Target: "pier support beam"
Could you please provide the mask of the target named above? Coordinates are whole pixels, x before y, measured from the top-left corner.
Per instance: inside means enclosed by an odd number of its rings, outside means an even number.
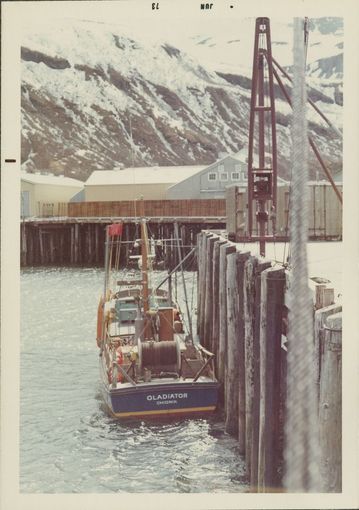
[[[280,484],[279,469],[279,463],[281,459],[280,442],[281,435],[280,409],[281,355],[282,313],[284,302],[284,291],[285,277],[284,268],[276,269],[272,268],[263,272],[261,276],[261,309],[260,332],[260,399],[258,465],[258,492],[270,492],[279,488]]]

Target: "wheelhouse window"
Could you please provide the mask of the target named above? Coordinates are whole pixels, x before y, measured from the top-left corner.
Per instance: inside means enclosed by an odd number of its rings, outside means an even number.
[[[208,175],[208,180],[211,181],[216,181],[217,179],[217,174],[214,172],[210,173]]]

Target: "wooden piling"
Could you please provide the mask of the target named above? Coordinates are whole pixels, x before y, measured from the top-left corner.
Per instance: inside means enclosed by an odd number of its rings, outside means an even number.
[[[70,264],[73,265],[74,263],[74,225],[71,225],[70,230]]]
[[[261,275],[261,307],[260,330],[260,402],[259,425],[258,466],[258,492],[266,492],[279,488],[279,461],[280,457],[279,444],[280,431],[279,414],[280,377],[281,371],[280,361],[281,357],[281,336],[282,310],[284,302],[284,290],[285,276],[283,268],[277,269],[266,269]]]
[[[246,401],[245,378],[246,367],[245,352],[245,331],[244,308],[244,279],[245,265],[250,256],[250,252],[239,253],[237,260],[237,273],[238,301],[239,312],[238,319],[238,337],[239,359],[239,364],[238,369],[239,373],[238,388],[238,444],[240,453],[245,454],[246,432]]]
[[[315,307],[316,309],[320,309],[331,305],[334,304],[335,299],[334,298],[334,288],[330,287],[329,287],[325,284],[318,284],[315,288]]]
[[[40,227],[38,232],[39,238],[40,256],[40,262],[42,266],[45,262],[44,243],[43,237],[43,233],[41,228]]]
[[[254,305],[254,320],[253,343],[253,398],[252,402],[253,404],[251,412],[252,416],[252,432],[251,463],[250,461],[251,469],[250,480],[253,490],[257,490],[258,484],[258,469],[259,435],[259,418],[260,382],[260,322],[261,300],[261,272],[270,267],[271,263],[268,261],[259,261],[255,268],[255,276],[254,288],[255,292]]]
[[[52,233],[49,233],[49,245],[50,257],[50,262],[52,265],[55,261],[55,251],[54,238],[55,232],[50,232]]]
[[[99,247],[99,224],[95,224],[95,260],[96,264],[98,264],[100,260]]]
[[[78,223],[75,223],[74,228],[74,263],[77,264],[79,263],[79,227]]]
[[[238,274],[237,260],[239,254],[236,252],[228,255],[227,258],[226,279],[227,283],[226,288],[227,310],[227,360],[225,400],[225,429],[227,433],[234,435],[238,435],[239,390],[239,384],[240,372],[239,368],[240,362],[239,321],[240,310],[239,309],[239,289],[237,284]]]
[[[204,319],[203,342],[204,347],[209,350],[211,349],[212,341],[212,324],[213,310],[214,306],[217,306],[213,299],[213,255],[214,243],[218,240],[218,236],[212,236],[207,238],[206,260],[205,281],[205,294],[206,298],[204,304]]]
[[[219,273],[220,247],[224,244],[226,244],[226,241],[222,239],[214,242],[213,254],[212,267],[212,284],[213,302],[215,305],[213,310],[212,325],[212,337],[211,350],[215,355],[215,362],[218,373],[218,361],[219,339]]]
[[[322,477],[324,484],[323,490],[326,492],[342,492],[342,425],[341,427],[342,418],[342,313],[337,313],[326,318],[326,326],[324,338],[323,361],[321,373],[320,388],[319,427],[319,436],[321,451],[321,463]]]
[[[254,354],[253,349],[254,327],[255,289],[255,269],[258,262],[256,257],[251,256],[245,263],[244,268],[244,314],[245,355],[245,456],[247,473],[251,474],[252,440],[252,417],[254,388]]]
[[[236,251],[236,246],[229,243],[226,243],[220,247],[219,274],[219,338],[218,361],[218,379],[224,386],[227,360],[227,280],[226,276],[227,266],[227,255]]]
[[[314,363],[315,379],[317,394],[317,402],[319,407],[320,389],[320,379],[322,363],[323,351],[325,332],[325,324],[328,317],[335,314],[340,312],[342,309],[341,305],[335,305],[328,306],[315,311],[314,318]]]
[[[34,261],[34,236],[31,228],[29,228],[29,235],[27,239],[28,251],[27,264],[29,265],[33,265]]]
[[[20,226],[21,230],[21,262],[23,265],[27,265],[27,238],[26,225],[23,221]]]
[[[87,241],[88,239],[87,248],[87,263],[90,264],[93,262],[93,254],[92,235],[92,228],[91,224],[88,224],[87,227]]]
[[[199,292],[200,301],[199,302],[199,338],[203,341],[205,334],[205,309],[207,296],[206,295],[207,264],[207,240],[211,235],[206,232],[202,232],[201,237],[200,252],[199,257],[200,269]]]
[[[202,249],[202,245],[203,237],[201,233],[197,233],[197,269],[198,273],[197,280],[197,335],[200,336],[200,325],[201,317],[200,319],[201,303],[202,297],[201,288],[203,276]]]

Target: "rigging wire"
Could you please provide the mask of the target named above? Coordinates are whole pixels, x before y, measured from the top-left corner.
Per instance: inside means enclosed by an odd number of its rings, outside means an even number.
[[[272,172],[274,163],[272,139],[273,135],[272,118],[272,110],[265,111],[264,126],[264,132],[267,134],[264,138],[265,143],[264,150],[264,154],[265,168],[268,168],[268,163]],[[269,48],[267,47],[265,52],[263,80],[264,82],[264,105],[269,108],[273,108],[276,106],[271,102],[270,87],[270,72],[268,56],[268,52]],[[274,208],[273,202],[270,202],[269,220],[271,220],[273,242],[274,258],[276,261],[276,215],[276,208]],[[269,234],[270,225],[268,221],[267,226],[267,234]]]

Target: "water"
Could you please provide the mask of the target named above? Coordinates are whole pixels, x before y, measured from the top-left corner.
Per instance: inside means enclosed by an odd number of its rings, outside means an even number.
[[[109,492],[243,492],[248,490],[245,480],[243,459],[238,453],[238,442],[224,433],[223,421],[220,416],[204,419],[153,422],[141,421],[124,424],[115,421],[106,414],[99,391],[98,351],[95,340],[97,303],[103,286],[103,271],[94,269],[24,269],[21,279],[21,409],[20,448],[20,488],[22,492],[56,493]],[[342,260],[342,243],[308,243],[309,275],[327,277],[333,282],[336,293],[341,292]],[[268,256],[280,260],[285,256],[283,243],[268,246]],[[187,273],[189,303],[195,301],[196,293],[193,288],[192,274]]]
[[[245,480],[244,462],[238,451],[237,441],[225,434],[221,416],[204,419],[183,420],[139,421],[123,424],[110,418],[104,409],[99,389],[98,350],[95,340],[97,303],[103,284],[103,271],[96,269],[74,269],[24,269],[21,279],[21,393],[20,464],[20,491],[27,493],[96,493],[127,492],[131,493],[154,492],[243,492],[248,490]],[[186,277],[190,285],[187,291],[192,302],[192,277],[189,272]]]

